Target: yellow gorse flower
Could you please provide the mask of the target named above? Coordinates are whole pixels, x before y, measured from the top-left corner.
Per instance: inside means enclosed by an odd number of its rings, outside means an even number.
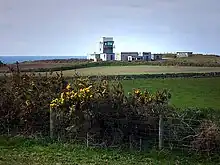
[[[71,89],[71,85],[69,83],[66,87],[67,90],[70,90]]]
[[[135,92],[135,94],[140,94],[142,92],[138,89],[136,89]]]
[[[77,91],[73,91],[75,90],[71,89],[71,85],[69,83],[66,88],[68,90],[66,91],[61,93],[59,98],[57,98],[51,101],[50,107],[57,107],[64,104],[66,102],[68,105],[69,103],[74,105],[78,101],[82,103],[82,104],[94,97],[94,96],[91,90],[92,86],[93,85],[81,87],[82,88]]]
[[[51,104],[50,105],[51,109],[52,108],[56,107],[56,105],[57,104],[53,103]]]

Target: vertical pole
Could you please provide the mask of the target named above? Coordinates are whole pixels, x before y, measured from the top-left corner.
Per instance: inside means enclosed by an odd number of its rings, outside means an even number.
[[[132,149],[132,135],[129,135],[129,147],[131,151]]]
[[[140,144],[139,148],[139,151],[142,151],[142,138],[140,136],[139,146]]]
[[[164,128],[163,117],[160,113],[159,118],[159,150],[163,149],[163,136]]]
[[[86,142],[86,146],[89,147],[89,135],[87,131]]]
[[[53,139],[54,137],[54,120],[55,114],[54,110],[50,107],[50,138]]]

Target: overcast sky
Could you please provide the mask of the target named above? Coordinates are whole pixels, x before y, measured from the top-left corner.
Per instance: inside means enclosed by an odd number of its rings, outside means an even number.
[[[0,55],[86,55],[86,53],[97,51],[97,47],[100,37],[105,36],[110,36],[114,37],[116,46],[116,52],[125,51],[141,51],[164,52],[189,51],[220,54],[220,0],[107,0],[103,1],[99,0],[0,0]]]

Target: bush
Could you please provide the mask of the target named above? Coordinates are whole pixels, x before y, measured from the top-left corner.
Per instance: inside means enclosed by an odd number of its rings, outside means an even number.
[[[219,152],[220,150],[220,128],[218,125],[211,121],[204,121],[200,126],[197,132],[198,132],[196,136],[195,134],[194,140],[192,142],[193,149],[194,149],[201,152],[209,152],[207,153]]]
[[[54,97],[60,92],[60,88],[63,82],[63,79],[61,75],[57,75],[57,77],[50,77],[37,75],[33,74],[29,75],[26,74],[22,75],[18,73],[14,72],[9,76],[7,76],[0,80],[0,99],[1,97],[0,104],[1,109],[0,114],[1,132],[4,133],[9,132],[15,134],[19,132],[22,133],[30,134],[34,132],[39,132],[47,134],[49,130],[49,108],[50,100]]]
[[[57,133],[65,129],[61,128],[57,128],[64,125],[66,130],[80,132],[85,135],[93,126],[87,123],[96,123],[103,132],[105,128],[105,121],[110,120],[108,119],[117,120],[131,121],[134,120],[147,120],[148,117],[152,116],[158,117],[160,113],[166,113],[165,108],[161,110],[162,106],[167,103],[171,96],[169,92],[165,90],[156,92],[155,94],[150,93],[147,91],[143,92],[137,89],[130,93],[128,97],[124,94],[123,88],[120,82],[112,83],[110,84],[107,80],[102,80],[98,82],[95,82],[89,79],[85,79],[77,78],[74,82],[74,86],[68,85],[66,90],[61,93],[60,97],[56,98],[52,101],[50,105],[59,117],[59,126],[55,129]],[[157,125],[156,119],[152,125]],[[114,124],[110,125],[107,127],[114,127]],[[126,130],[129,132],[130,130]]]

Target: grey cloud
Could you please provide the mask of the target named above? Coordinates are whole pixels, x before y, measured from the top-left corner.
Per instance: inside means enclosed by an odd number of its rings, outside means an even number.
[[[141,46],[146,42],[159,51],[167,51],[169,48],[171,52],[176,49],[192,49],[193,51],[216,52],[220,53],[220,49],[216,43],[220,37],[220,21],[218,21],[220,16],[220,1],[218,0],[132,0],[113,0],[109,1],[93,0],[35,0],[0,0],[0,54],[23,54],[48,54],[59,53],[63,54],[67,53],[80,54],[88,51],[100,36],[109,35],[119,38],[117,42],[127,42],[128,47],[137,45],[138,40],[142,42]]]

